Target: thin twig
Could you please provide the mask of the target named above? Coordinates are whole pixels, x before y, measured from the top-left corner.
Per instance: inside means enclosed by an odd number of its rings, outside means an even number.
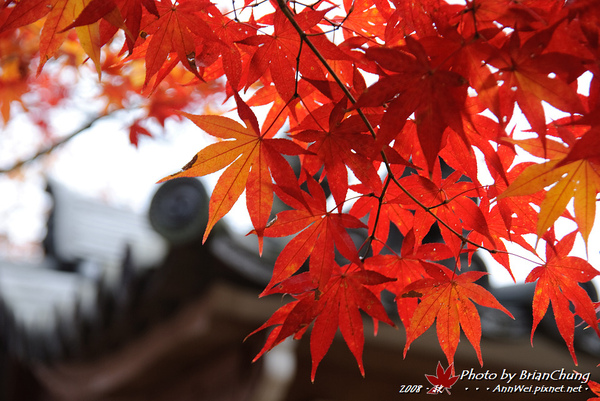
[[[295,20],[292,12],[287,6],[285,0],[277,0],[280,9],[299,35],[302,42],[306,44],[316,56],[319,61],[325,68],[352,104],[356,104],[356,100],[349,90],[344,84],[334,70]],[[499,251],[485,247],[470,240],[452,228],[415,197],[405,188],[402,185],[391,172],[391,167],[384,152],[382,150],[381,155],[389,175],[397,186],[401,190],[418,206],[424,210],[432,216],[441,224],[465,243],[469,244],[492,253],[496,253]],[[356,108],[357,113],[365,124],[372,136],[376,138],[375,130],[367,117],[360,108]],[[381,198],[386,194],[382,191]]]
[[[378,198],[378,205],[372,232],[369,236],[367,240],[367,246],[364,257],[368,255],[369,250],[371,249],[372,243],[375,238],[375,234],[379,221],[384,201],[384,196],[391,181],[391,177],[389,174],[385,182],[381,192],[383,193]]]
[[[70,134],[60,139],[44,149],[41,150],[36,153],[28,158],[16,162],[11,166],[4,169],[0,169],[0,174],[7,174],[13,172],[27,164],[37,159],[42,156],[46,155],[50,153],[60,146],[64,144],[72,139],[81,133],[89,129],[93,124],[102,119],[110,115],[112,113],[107,113],[96,116],[83,126],[78,129]]]

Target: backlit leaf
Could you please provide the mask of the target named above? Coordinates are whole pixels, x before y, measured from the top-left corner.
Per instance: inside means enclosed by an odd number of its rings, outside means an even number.
[[[459,340],[461,326],[468,340],[474,347],[481,365],[483,365],[480,347],[481,329],[479,314],[473,302],[483,306],[499,309],[511,317],[511,313],[498,303],[492,294],[474,282],[480,278],[484,273],[472,271],[458,274],[440,265],[432,266],[428,265],[424,268],[432,278],[424,278],[408,285],[403,291],[407,292],[414,291],[422,293],[421,300],[411,320],[411,324],[407,329],[407,339],[404,351],[405,355],[413,341],[422,334],[436,321],[436,329],[439,342],[450,364],[454,362],[454,356]]]

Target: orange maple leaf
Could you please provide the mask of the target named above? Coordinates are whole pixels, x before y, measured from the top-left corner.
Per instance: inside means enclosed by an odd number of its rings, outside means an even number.
[[[161,0],[155,4],[160,17],[142,28],[150,36],[150,40],[145,57],[147,71],[144,85],[147,85],[150,80],[164,65],[170,53],[176,53],[178,59],[186,69],[200,77],[195,59],[197,45],[205,40],[217,40],[207,23],[200,18],[200,12],[212,4],[208,1],[201,1],[179,0],[174,4],[169,0]]]
[[[334,267],[335,254],[334,246],[346,260],[361,264],[355,244],[346,229],[363,228],[364,224],[355,217],[344,213],[337,213],[327,210],[326,198],[323,189],[312,177],[308,175],[307,182],[310,194],[303,192],[302,199],[296,199],[278,190],[279,197],[296,210],[288,210],[278,213],[277,217],[264,231],[264,236],[275,237],[282,237],[298,233],[284,248],[279,255],[275,263],[271,280],[262,295],[270,294],[274,286],[293,275],[304,263],[310,256],[309,271],[316,288],[322,291],[332,274]]]
[[[223,216],[229,212],[245,188],[247,208],[259,240],[259,247],[262,252],[263,231],[268,222],[273,200],[272,175],[276,182],[296,182],[296,177],[292,169],[281,154],[296,155],[306,151],[289,140],[278,138],[268,138],[266,134],[261,134],[256,117],[251,110],[236,93],[234,93],[240,117],[244,120],[245,126],[227,117],[215,115],[195,115],[179,112],[207,133],[222,140],[208,146],[200,151],[179,173],[163,178],[160,182],[179,177],[195,177],[207,175],[229,166],[221,175],[212,194],[209,205],[209,219],[203,240],[205,242],[213,227]]]
[[[594,223],[596,211],[596,196],[600,189],[600,166],[598,153],[600,138],[600,130],[596,128],[590,130],[569,149],[556,141],[546,140],[546,155],[553,160],[540,164],[534,164],[524,170],[499,197],[499,199],[514,196],[530,195],[542,190],[550,185],[555,184],[547,193],[540,207],[537,226],[537,234],[540,238],[564,212],[570,200],[574,198],[575,220],[586,243]],[[542,148],[539,144],[539,140],[513,141],[533,154],[538,156]]]
[[[575,256],[567,256],[572,249],[577,233],[576,231],[569,234],[555,244],[553,230],[551,230],[543,237],[546,241],[546,263],[533,269],[526,278],[527,283],[537,281],[533,302],[533,314],[534,318],[531,335],[532,343],[535,329],[545,314],[550,303],[552,303],[552,308],[559,331],[566,343],[573,359],[577,363],[573,345],[574,333],[574,314],[570,309],[571,302],[575,309],[575,313],[579,316],[600,335],[594,305],[586,291],[578,284],[589,281],[600,273],[585,260]]]
[[[0,32],[30,24],[47,15],[42,31],[39,44],[40,50],[40,62],[38,68],[38,76],[45,64],[58,50],[66,38],[69,26],[92,0],[25,0],[18,2],[0,29]],[[99,77],[101,71],[100,48],[101,48],[99,23],[94,23],[89,25],[77,27],[76,31],[81,47],[95,64]]]
[[[497,73],[498,80],[504,82],[499,88],[499,93],[508,107],[497,116],[500,121],[512,115],[513,103],[517,102],[527,119],[533,130],[539,134],[544,143],[546,132],[545,112],[542,106],[542,100],[559,109],[569,113],[582,113],[584,110],[576,91],[565,82],[560,76],[570,72],[565,70],[565,65],[572,69],[579,68],[578,59],[566,53],[556,54],[545,51],[557,26],[553,26],[538,32],[522,44],[518,32],[514,32],[502,48],[503,52],[496,54],[487,62],[492,66],[499,69]]]
[[[286,294],[300,294],[297,299],[283,306],[274,313],[271,318],[250,335],[271,326],[275,326],[269,335],[264,347],[255,358],[256,359],[292,334],[296,339],[301,337],[314,319],[314,325],[311,333],[310,344],[312,361],[311,380],[314,381],[318,366],[330,347],[339,327],[345,341],[356,360],[362,375],[364,376],[364,367],[362,361],[362,355],[364,343],[363,320],[361,310],[376,320],[395,326],[387,314],[376,292],[368,288],[396,280],[374,271],[364,269],[354,264],[342,268],[335,263],[331,266],[333,273],[321,291],[316,288],[309,272],[300,273],[285,280],[277,287],[277,291]]]
[[[419,294],[421,301],[414,314],[407,330],[407,336],[404,354],[405,356],[412,342],[422,334],[436,321],[436,329],[439,342],[450,364],[453,363],[460,336],[461,327],[476,351],[480,364],[483,364],[480,347],[481,331],[481,324],[478,311],[472,301],[480,305],[501,310],[512,318],[512,314],[498,302],[492,294],[482,287],[473,283],[487,273],[472,271],[458,275],[442,265],[424,264],[424,268],[430,277],[419,280],[406,286],[404,290],[406,294]]]

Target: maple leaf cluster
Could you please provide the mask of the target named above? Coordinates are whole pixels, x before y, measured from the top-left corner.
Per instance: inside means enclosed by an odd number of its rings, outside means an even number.
[[[313,377],[339,328],[362,373],[363,318],[394,325],[380,298],[384,290],[394,294],[397,314],[407,333],[406,349],[435,322],[440,346],[452,365],[462,329],[482,364],[480,341],[482,333],[477,305],[498,309],[512,316],[478,281],[485,273],[462,270],[461,257],[483,249],[513,276],[506,242],[516,243],[540,260],[525,281],[535,282],[532,335],[550,305],[561,334],[574,360],[574,318],[579,316],[600,335],[594,304],[580,285],[600,274],[586,260],[570,255],[577,235],[587,242],[594,223],[600,180],[600,81],[596,76],[599,67],[600,0],[547,1],[469,0],[453,5],[441,0],[366,0],[320,1],[310,4],[285,0],[216,2],[205,0],[23,0],[5,3],[0,13],[2,114],[6,121],[10,116],[10,100],[18,100],[34,83],[28,69],[37,62],[37,75],[43,76],[46,64],[67,54],[80,63],[89,60],[100,79],[107,110],[127,108],[139,94],[147,113],[130,125],[131,143],[151,134],[144,125],[145,119],[187,118],[215,139],[179,171],[163,180],[222,172],[209,202],[209,220],[204,239],[245,192],[247,208],[262,253],[263,237],[291,237],[274,263],[272,279],[261,295],[288,294],[291,298],[258,330],[271,329],[260,356],[288,337],[301,338],[309,329]],[[198,99],[219,92],[234,100],[239,119],[199,111]],[[558,239],[554,226],[559,218],[573,221],[577,229]],[[24,47],[19,58],[12,42],[39,37],[39,47]],[[531,126],[524,134],[513,127],[521,117]],[[273,216],[275,195],[288,207]],[[442,242],[428,242],[428,233],[439,228]],[[535,162],[516,157],[519,149],[535,157]],[[490,182],[480,182],[481,170],[489,172]],[[299,160],[300,170],[292,168],[289,159]],[[483,155],[485,163],[478,163],[477,152]],[[533,234],[536,245],[527,240]]]

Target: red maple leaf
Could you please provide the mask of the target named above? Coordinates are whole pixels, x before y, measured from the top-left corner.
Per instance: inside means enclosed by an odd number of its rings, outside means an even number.
[[[399,180],[402,185],[412,196],[402,193],[390,202],[397,202],[407,207],[415,209],[414,224],[416,228],[415,235],[417,242],[421,242],[437,218],[446,223],[440,226],[441,233],[444,240],[455,253],[456,258],[462,246],[462,240],[456,233],[461,233],[463,229],[476,231],[488,238],[492,244],[494,241],[490,234],[488,225],[483,213],[472,198],[478,195],[477,187],[474,183],[466,181],[459,181],[461,174],[458,170],[443,180],[438,163],[431,179],[415,174],[410,175]],[[417,205],[417,200],[421,205]]]
[[[550,303],[552,304],[552,308],[557,326],[561,335],[565,341],[575,363],[577,362],[573,344],[574,336],[574,315],[577,314],[581,318],[600,335],[595,307],[588,294],[579,284],[589,281],[600,273],[585,260],[568,254],[572,250],[577,232],[572,232],[555,243],[554,232],[552,228],[544,237],[546,241],[546,263],[533,269],[526,278],[527,283],[537,281],[533,303],[533,314],[534,318],[531,335],[532,344],[535,330],[545,314]],[[573,313],[570,308],[571,302],[575,308]]]
[[[295,93],[298,69],[306,77],[318,80],[326,80],[321,66],[312,52],[308,51],[300,51],[301,40],[299,35],[280,9],[270,16],[274,27],[274,35],[255,35],[240,42],[247,45],[257,46],[250,64],[249,76],[246,89],[253,83],[261,78],[268,71],[278,93],[285,102],[289,101]],[[326,14],[327,10],[319,11],[306,8],[295,16],[295,20],[303,31],[307,31],[318,24]]]
[[[200,16],[200,12],[204,10],[212,4],[206,1],[178,0],[174,5],[170,0],[162,0],[155,3],[160,16],[141,28],[150,37],[145,57],[146,67],[146,76],[144,85],[147,85],[151,78],[158,73],[165,63],[171,63],[167,59],[170,53],[176,53],[175,60],[179,60],[185,68],[200,77],[196,63],[196,51],[199,44],[206,40],[217,39],[208,25]]]
[[[321,291],[329,280],[333,271],[335,254],[334,247],[349,261],[361,264],[358,252],[347,230],[364,227],[363,223],[355,217],[345,213],[335,213],[327,209],[326,198],[323,189],[312,177],[308,175],[307,183],[310,194],[303,192],[303,199],[297,199],[282,191],[277,192],[281,199],[295,209],[280,212],[275,219],[264,231],[264,236],[275,237],[282,237],[298,233],[284,248],[276,260],[271,280],[262,295],[266,295],[277,284],[293,275],[310,256],[309,271],[315,286]]]
[[[354,107],[377,106],[389,101],[389,106],[382,120],[377,140],[383,145],[390,143],[398,134],[410,116],[414,113],[419,141],[430,171],[432,170],[440,150],[443,146],[443,140],[446,128],[450,127],[456,133],[464,135],[462,120],[463,109],[467,96],[467,80],[458,73],[433,64],[421,43],[409,35],[406,39],[406,46],[396,48],[378,47],[370,47],[365,54],[369,59],[375,61],[381,69],[381,79],[371,86],[367,90],[358,100]]]
[[[359,180],[373,191],[381,191],[381,181],[373,162],[369,158],[374,152],[374,140],[369,134],[363,134],[367,129],[366,125],[358,115],[352,115],[345,118],[347,99],[343,97],[343,100],[335,104],[330,103],[312,112],[298,127],[301,131],[293,135],[294,139],[311,144],[308,148],[314,155],[306,155],[303,164],[311,175],[318,173],[322,166],[331,192],[337,204],[341,207],[346,199],[348,187],[348,167]]]
[[[152,134],[144,127],[140,125],[141,120],[137,120],[130,126],[129,133],[129,137],[131,144],[132,144],[136,147],[138,147],[138,143],[140,135],[144,135],[152,138]]]
[[[395,202],[389,201],[400,195],[399,189],[395,186],[389,185],[382,201],[380,201],[381,191],[377,192],[373,192],[369,187],[360,184],[351,186],[353,191],[366,195],[359,198],[353,205],[350,214],[358,218],[362,218],[368,214],[368,229],[374,239],[371,245],[374,254],[378,255],[385,246],[389,236],[390,230],[390,224],[380,224],[381,219],[388,221],[396,226],[403,235],[407,235],[413,227],[414,213],[408,208]]]
[[[411,320],[410,325],[407,329],[407,337],[404,351],[405,355],[413,341],[422,334],[437,320],[436,329],[439,342],[447,358],[449,363],[453,363],[455,353],[460,337],[461,326],[467,338],[474,347],[481,365],[483,365],[480,348],[481,328],[479,313],[472,301],[484,306],[499,309],[511,317],[511,313],[498,302],[492,294],[482,287],[473,283],[487,273],[472,271],[458,274],[441,265],[427,264],[423,266],[430,277],[419,280],[405,287],[404,292],[408,294],[413,293],[418,294],[421,300]]]
[[[452,362],[445,371],[439,361],[436,370],[436,375],[425,375],[427,379],[433,387],[429,390],[427,394],[439,394],[445,391],[450,394],[450,389],[456,382],[459,378],[459,376],[454,376],[454,366]]]
[[[0,33],[27,25],[32,23],[47,15],[51,11],[53,3],[52,0],[24,0],[16,3],[16,6],[11,11],[7,18],[0,27]],[[10,3],[6,1],[5,6]]]
[[[316,318],[311,336],[311,353],[313,365],[311,376],[313,382],[318,365],[328,350],[339,327],[345,341],[356,360],[362,375],[364,376],[364,369],[362,361],[362,354],[364,342],[363,321],[359,309],[371,316],[375,321],[383,321],[391,326],[395,326],[388,316],[378,297],[367,287],[396,280],[373,271],[360,269],[354,265],[345,267],[346,271],[335,269],[337,273],[332,276],[330,281],[323,291],[320,301],[323,312]]]
[[[363,320],[360,309],[377,321],[382,321],[394,327],[377,295],[369,287],[375,286],[395,280],[374,271],[363,269],[354,264],[342,267],[334,263],[332,267],[333,273],[325,286],[321,289],[316,289],[308,272],[293,276],[277,286],[277,292],[288,293],[303,293],[294,301],[279,308],[268,321],[250,335],[271,326],[275,326],[269,335],[267,341],[255,360],[289,336],[294,334],[294,338],[300,338],[314,319],[314,324],[311,334],[310,344],[312,360],[311,380],[314,381],[317,368],[330,347],[339,327],[345,341],[356,360],[362,375],[364,376],[364,369],[362,361],[362,354],[364,343]]]
[[[559,109],[569,113],[580,113],[584,111],[580,100],[576,92],[561,76],[578,75],[572,70],[580,68],[581,63],[579,59],[567,53],[544,52],[552,38],[556,25],[535,34],[522,44],[518,32],[513,33],[502,48],[500,52],[496,53],[487,63],[500,70],[496,73],[498,81],[503,81],[499,88],[499,94],[505,101],[500,104],[508,106],[497,115],[499,121],[504,121],[512,116],[514,101],[518,104],[525,115],[532,129],[539,134],[543,142],[546,134],[546,121],[542,101],[546,102]]]
[[[264,121],[263,130],[278,131],[285,125],[288,120],[294,126],[311,114],[311,111],[330,101],[330,100],[306,80],[302,78],[298,84],[298,98],[287,101],[283,100],[274,84],[270,84],[264,77],[261,81],[266,85],[257,90],[248,101],[248,105],[253,106],[261,106],[271,104],[271,106]]]
[[[396,295],[396,304],[399,316],[405,327],[409,327],[411,319],[418,305],[418,301],[417,297],[406,295],[404,290],[406,286],[427,276],[425,269],[425,265],[435,265],[430,261],[437,261],[452,258],[452,253],[448,246],[442,243],[431,243],[415,246],[415,238],[413,228],[405,235],[402,245],[400,255],[378,255],[365,259],[365,264],[368,268],[379,272],[387,277],[396,278],[395,282],[385,283],[385,289]]]

